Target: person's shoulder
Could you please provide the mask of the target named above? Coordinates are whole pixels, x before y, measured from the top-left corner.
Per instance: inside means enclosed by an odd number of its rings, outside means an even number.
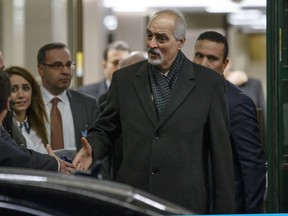
[[[227,89],[228,87],[231,91],[235,92],[240,93],[242,92],[241,89],[240,89],[235,85],[229,81],[228,80],[224,81],[226,82]]]
[[[227,80],[226,79],[227,92],[227,96],[228,102],[230,101],[234,101],[236,103],[242,105],[240,106],[244,106],[246,105],[254,107],[255,105],[252,99],[248,96],[240,89],[236,86]]]
[[[134,73],[138,73],[136,72],[144,68],[147,69],[148,65],[148,61],[147,60],[143,60],[141,61],[127,66],[119,69],[115,74],[119,74],[123,75],[121,74]]]
[[[96,101],[96,99],[95,98],[91,96],[75,90],[71,89],[67,89],[68,96],[72,98],[75,98],[82,101],[86,100],[87,101]]]
[[[143,60],[142,60],[138,62],[128,65],[119,69],[120,70],[129,70],[133,68],[138,68],[144,65],[148,65],[148,61],[149,60],[145,59]]]
[[[185,62],[183,62],[187,65],[183,67],[188,68],[188,70],[192,70],[195,74],[196,79],[204,78],[207,82],[214,80],[215,81],[224,80],[224,77],[215,71],[209,68],[193,62],[189,60]]]
[[[256,78],[249,78],[246,84],[246,85],[257,86],[257,87],[262,85],[261,82],[262,81]]]
[[[257,78],[249,77],[248,81],[249,81],[257,83],[261,83],[261,81]]]
[[[142,76],[142,75],[146,76],[148,73],[148,64],[147,60],[142,60],[144,61],[138,62],[136,63],[119,69],[113,73],[113,77],[112,80],[116,80],[126,82],[129,80],[131,81],[132,80],[136,77],[134,76]]]
[[[104,85],[105,85],[105,79],[102,80],[98,82],[94,83],[93,83],[86,85],[84,85],[78,88],[80,89],[77,89],[81,92],[85,92],[89,91],[88,92],[92,90],[96,89],[101,86]]]

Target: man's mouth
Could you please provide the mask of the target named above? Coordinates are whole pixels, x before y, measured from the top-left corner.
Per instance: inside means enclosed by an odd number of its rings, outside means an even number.
[[[159,55],[159,51],[155,49],[148,49],[148,53],[154,55]]]

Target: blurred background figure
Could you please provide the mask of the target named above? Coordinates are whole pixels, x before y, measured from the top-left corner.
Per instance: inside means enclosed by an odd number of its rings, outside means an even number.
[[[120,69],[122,68],[136,63],[147,59],[148,57],[148,56],[147,52],[143,51],[133,51],[127,56],[121,60],[120,60],[118,65],[118,69]],[[105,107],[105,103],[108,92],[107,90],[106,92],[101,95],[100,96],[98,100],[99,107],[101,112],[103,111]]]
[[[105,78],[99,82],[83,86],[79,88],[79,91],[94,97],[98,100],[101,95],[107,91],[110,85],[112,78],[113,73],[117,70],[119,66],[119,62],[124,58],[128,56],[130,52],[130,48],[128,44],[124,41],[118,40],[108,45],[103,54],[103,62],[102,62]]]
[[[45,125],[48,120],[42,96],[40,91],[39,84],[29,71],[24,68],[15,66],[4,69],[4,71],[9,75],[12,88],[11,99],[15,105],[13,106],[14,112],[14,117],[17,122],[17,124],[25,138],[26,139],[27,147],[28,148],[38,152],[47,154],[46,145],[48,141]]]
[[[255,78],[249,77],[247,73],[243,71],[239,70],[233,70],[233,67],[231,59],[229,59],[229,62],[224,72],[225,78],[232,83],[242,90],[244,94],[245,94],[251,98],[255,104],[257,108],[262,108],[263,112],[265,113],[266,108],[266,104],[263,90],[262,85],[260,80]]]
[[[148,57],[148,56],[147,52],[141,51],[134,51],[132,52],[125,58],[121,60],[120,61],[118,67],[118,69],[121,69],[122,68],[136,63],[147,59]]]

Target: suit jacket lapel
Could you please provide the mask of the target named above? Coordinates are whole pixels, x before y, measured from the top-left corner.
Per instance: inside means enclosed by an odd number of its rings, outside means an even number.
[[[72,93],[74,93],[68,90],[70,89],[67,89],[67,94],[70,102],[70,106],[73,118],[74,127],[75,131],[75,137],[76,145],[77,149],[79,146],[78,146],[80,142],[79,142],[81,139],[81,134],[76,132],[81,130],[81,126],[80,122],[84,121],[83,120],[83,117],[78,113],[81,111],[81,107],[78,105],[82,105],[80,106],[84,105],[79,103],[74,103],[73,101],[73,97]]]
[[[149,83],[150,83],[148,72],[148,65],[147,61],[144,63],[143,63],[136,75],[134,82],[134,86],[144,109],[148,117],[151,121],[154,126],[155,126],[158,120],[158,119],[153,101],[152,102],[152,97]]]
[[[162,126],[170,117],[181,104],[192,90],[193,90],[196,84],[195,79],[195,75],[192,63],[191,65],[186,57],[184,61],[183,71],[181,73],[177,81],[175,88],[172,93],[170,100],[168,101],[166,110],[163,116],[159,121],[156,127],[158,128]]]

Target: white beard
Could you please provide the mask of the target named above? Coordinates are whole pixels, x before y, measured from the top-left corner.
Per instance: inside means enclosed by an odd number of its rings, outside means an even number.
[[[161,65],[163,62],[164,61],[163,58],[154,60],[155,59],[148,58],[148,62],[153,65],[156,66]]]

